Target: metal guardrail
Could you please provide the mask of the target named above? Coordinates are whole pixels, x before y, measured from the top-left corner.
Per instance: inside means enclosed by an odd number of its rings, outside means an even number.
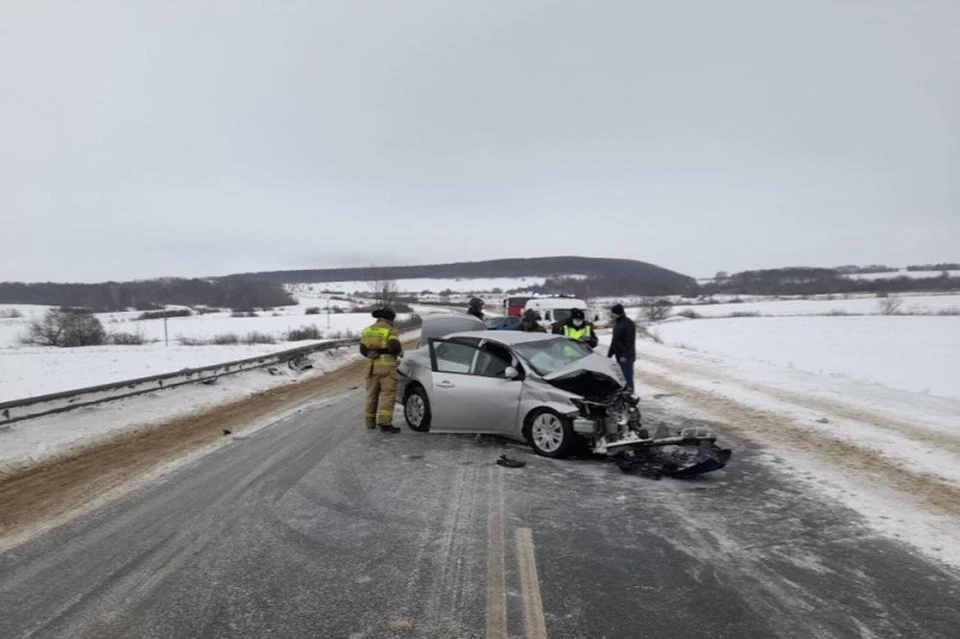
[[[18,421],[71,410],[83,407],[194,383],[209,383],[224,375],[228,375],[270,366],[286,364],[311,353],[326,351],[359,344],[359,339],[347,339],[308,345],[265,355],[195,368],[186,368],[176,372],[145,377],[4,402],[0,402],[0,429]]]

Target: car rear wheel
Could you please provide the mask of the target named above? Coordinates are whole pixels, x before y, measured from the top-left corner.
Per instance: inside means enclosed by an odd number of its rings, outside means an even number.
[[[537,454],[552,458],[563,458],[569,456],[575,449],[575,436],[570,421],[561,415],[549,409],[541,409],[531,415],[529,425],[529,440],[532,447]]]
[[[430,426],[431,416],[429,401],[423,388],[415,385],[407,394],[404,400],[404,416],[407,424],[412,430],[422,432],[427,432]]]

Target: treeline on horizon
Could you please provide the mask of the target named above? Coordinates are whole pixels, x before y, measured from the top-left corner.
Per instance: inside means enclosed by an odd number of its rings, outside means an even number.
[[[719,294],[750,295],[798,295],[864,293],[892,293],[912,291],[960,291],[960,277],[952,277],[947,273],[955,264],[928,265],[912,270],[941,270],[941,275],[921,278],[904,276],[879,279],[850,278],[848,270],[807,267],[795,267],[745,271],[700,283],[692,278],[650,265],[634,262],[649,267],[632,273],[576,274],[579,276],[547,276],[543,284],[503,292],[508,293],[571,294],[581,297],[661,296],[676,295],[691,297]],[[99,312],[133,309],[142,311],[159,309],[166,305],[201,306],[247,310],[294,305],[297,301],[280,282],[256,280],[249,276],[231,276],[214,279],[188,279],[170,278],[124,282],[109,282],[92,284],[0,282],[0,304],[30,304],[84,308]],[[371,270],[377,281],[405,279],[390,269]],[[490,277],[466,272],[463,279]],[[530,276],[515,273],[497,275],[512,278]],[[931,269],[926,266],[950,267]]]
[[[901,268],[884,265],[870,265],[866,266],[849,265],[837,267],[835,270],[843,274],[879,274],[895,272],[899,272]],[[906,266],[905,270],[909,272],[918,272],[951,271],[960,270],[960,263],[930,263],[932,264],[910,265]]]
[[[789,267],[787,268],[743,271],[726,277],[699,284],[699,295],[728,294],[776,295],[801,295],[857,293],[892,293],[912,291],[948,291],[960,289],[960,277],[952,277],[944,270],[937,276],[921,278],[905,276],[873,279],[848,278],[836,269],[804,267]]]
[[[143,311],[160,309],[165,305],[200,306],[246,310],[292,305],[298,303],[281,284],[230,277],[216,280],[169,278],[124,282],[84,283],[36,283],[0,282],[0,304],[31,304],[91,309],[95,312],[121,311],[128,309]]]

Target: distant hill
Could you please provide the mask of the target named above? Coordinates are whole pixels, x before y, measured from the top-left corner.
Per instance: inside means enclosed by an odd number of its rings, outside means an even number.
[[[239,274],[234,277],[281,283],[321,283],[330,282],[420,279],[467,279],[541,277],[554,280],[571,275],[585,276],[595,284],[594,289],[604,288],[603,282],[618,282],[616,294],[631,293],[650,293],[663,294],[688,292],[697,288],[694,278],[646,262],[624,259],[562,256],[555,257],[521,258],[411,266],[362,267],[260,272]],[[629,290],[622,290],[625,285]]]

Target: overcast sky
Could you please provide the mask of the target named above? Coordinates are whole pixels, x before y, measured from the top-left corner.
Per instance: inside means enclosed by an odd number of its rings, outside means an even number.
[[[960,260],[960,2],[956,0],[538,1],[517,0],[87,1],[0,0],[0,280],[93,280],[212,275],[251,270],[420,263],[558,254],[635,258],[696,276],[761,267]]]

